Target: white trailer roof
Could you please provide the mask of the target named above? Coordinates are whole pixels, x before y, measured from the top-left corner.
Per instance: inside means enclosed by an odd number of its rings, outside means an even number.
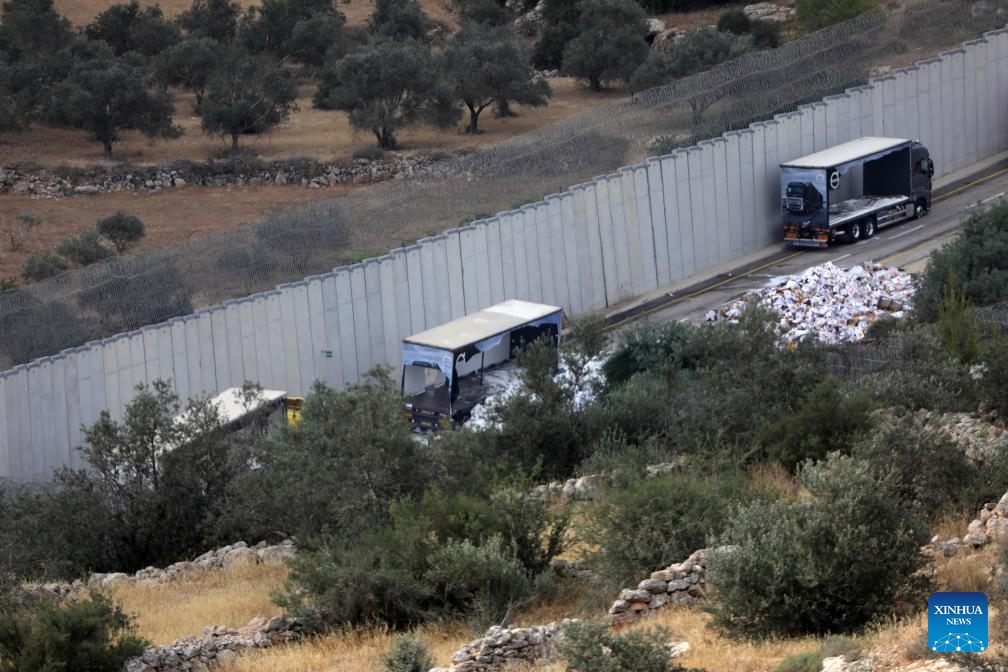
[[[842,165],[866,156],[882,152],[913,141],[905,139],[878,137],[862,137],[857,139],[831,147],[821,151],[780,164],[783,167],[812,168],[829,168]]]
[[[273,390],[262,390],[256,398],[251,398],[248,407],[243,402],[240,386],[226,389],[209,400],[218,409],[218,413],[223,425],[240,419],[252,412],[286,397],[287,393],[283,391]],[[186,411],[175,417],[175,423],[182,423],[187,420],[189,412]]]
[[[448,351],[454,351],[467,345],[475,343],[522,326],[561,311],[561,307],[516,300],[508,300],[477,312],[405,338],[402,342],[415,344]]]

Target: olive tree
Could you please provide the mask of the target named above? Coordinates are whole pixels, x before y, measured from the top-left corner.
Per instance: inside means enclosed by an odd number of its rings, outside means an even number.
[[[566,73],[586,80],[593,91],[600,91],[605,82],[617,80],[626,81],[647,57],[650,45],[646,42],[647,29],[644,11],[632,0],[581,0],[578,6],[580,13],[578,21],[579,35],[567,43],[563,50],[562,68]]]

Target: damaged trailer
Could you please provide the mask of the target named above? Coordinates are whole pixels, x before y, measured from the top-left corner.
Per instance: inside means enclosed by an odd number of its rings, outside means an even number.
[[[403,339],[401,388],[406,401],[404,415],[416,430],[427,431],[456,427],[468,420],[473,408],[507,382],[507,376],[492,375],[507,366],[519,348],[540,338],[549,338],[558,348],[563,310],[559,307],[517,300],[509,300]]]

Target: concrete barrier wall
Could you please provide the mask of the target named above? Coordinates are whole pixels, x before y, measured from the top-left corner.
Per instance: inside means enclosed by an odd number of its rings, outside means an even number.
[[[573,316],[618,304],[780,241],[778,164],[866,134],[919,138],[931,151],[938,175],[948,174],[1008,148],[1008,30],[1000,30],[927,60],[785,114],[578,185],[533,204],[427,238],[389,254],[140,330],[89,344],[0,373],[0,477],[26,481],[48,480],[56,467],[84,465],[75,448],[83,443],[82,425],[91,425],[103,410],[120,419],[138,384],[169,379],[182,401],[253,380],[268,388],[304,395],[317,380],[340,388],[356,381],[375,364],[397,365],[401,338],[512,297],[560,305]]]

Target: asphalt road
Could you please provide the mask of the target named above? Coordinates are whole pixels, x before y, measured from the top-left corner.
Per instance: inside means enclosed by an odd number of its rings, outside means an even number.
[[[874,261],[910,270],[918,270],[931,252],[955,236],[963,220],[976,208],[1008,196],[1008,169],[1002,164],[939,190],[933,200],[933,207],[927,216],[880,229],[872,239],[852,244],[839,243],[825,249],[787,249],[782,242],[780,250],[768,258],[714,277],[692,286],[662,295],[621,313],[610,316],[610,323],[615,327],[646,316],[651,320],[701,322],[708,311],[762,286],[775,277],[800,273],[809,267],[830,262],[845,268]]]

